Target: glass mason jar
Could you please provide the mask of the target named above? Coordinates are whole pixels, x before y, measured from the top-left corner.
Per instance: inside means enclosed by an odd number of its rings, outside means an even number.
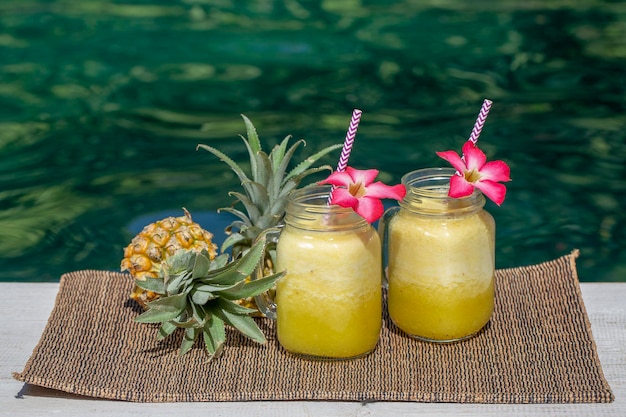
[[[371,352],[377,346],[382,320],[382,259],[380,239],[375,229],[351,209],[327,204],[331,186],[310,186],[291,193],[286,209],[285,224],[279,236],[276,251],[276,271],[286,271],[286,275],[277,282],[275,304],[264,302],[259,303],[262,310],[267,316],[276,318],[277,338],[282,347],[291,353],[310,358],[327,359],[343,359],[361,357]]]
[[[398,207],[387,210],[379,227],[386,243],[388,299],[388,312],[395,325],[411,336],[427,341],[450,342],[468,338],[480,331],[490,319],[494,308],[495,224],[493,217],[483,209],[486,200],[480,191],[475,190],[472,195],[462,198],[448,198],[449,181],[455,170],[451,168],[430,168],[410,172],[401,179],[407,190],[407,194]]]

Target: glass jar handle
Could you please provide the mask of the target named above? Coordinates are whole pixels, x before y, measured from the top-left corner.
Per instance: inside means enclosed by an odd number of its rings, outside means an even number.
[[[266,242],[265,253],[259,262],[252,274],[251,279],[259,279],[272,274],[276,272],[276,248],[281,231],[281,227],[275,227],[266,231]],[[260,312],[268,318],[272,320],[276,318],[275,287],[254,297],[257,306]]]
[[[388,250],[388,232],[389,222],[394,215],[399,211],[400,207],[399,206],[395,206],[386,210],[383,215],[379,221],[378,226],[378,232],[381,239],[382,251],[382,267],[383,287],[388,289],[388,257],[389,259]]]

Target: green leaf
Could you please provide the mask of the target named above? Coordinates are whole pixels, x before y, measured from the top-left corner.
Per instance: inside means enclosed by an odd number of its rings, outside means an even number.
[[[223,346],[226,339],[225,326],[224,321],[219,317],[215,315],[211,315],[211,319],[205,322],[203,330],[203,336],[205,344],[205,348],[211,357],[217,354]]]
[[[288,143],[293,136],[289,135],[282,140],[280,144],[275,146],[272,150],[270,154],[270,158],[272,163],[272,167],[275,175],[277,173],[282,161],[283,161]]]
[[[195,252],[191,250],[186,250],[182,249],[177,251],[169,258],[165,264],[165,270],[169,276],[181,274],[179,273],[183,272],[187,272],[192,266],[195,259]]]
[[[331,171],[332,173],[332,169],[329,165],[325,165],[320,167],[310,168],[308,169],[296,176],[291,177],[291,179],[295,179],[299,183],[300,182],[306,177],[312,174],[323,171]]]
[[[219,314],[220,311],[228,311],[234,314],[241,315],[248,315],[257,311],[258,310],[245,307],[236,303],[225,298],[219,298],[211,302],[211,309],[217,309],[216,314]]]
[[[170,277],[166,284],[166,292],[171,295],[185,294],[183,290],[186,282],[191,279],[191,273],[188,269],[183,272],[181,272],[175,275]],[[189,268],[191,269],[191,265]]]
[[[242,315],[234,314],[225,310],[221,312],[224,321],[238,330],[245,336],[249,338],[258,343],[262,344],[266,343],[266,339],[254,320],[250,317],[246,315]]]
[[[259,279],[250,281],[239,287],[234,288],[230,290],[221,291],[220,296],[221,296],[230,300],[237,300],[258,295],[272,288],[278,279],[285,275],[285,271],[284,271]]]
[[[186,306],[186,294],[180,294],[161,298],[160,298],[147,304],[149,309],[134,319],[136,322],[145,323],[154,323],[172,320],[178,317],[184,310]]]
[[[193,304],[202,305],[206,304],[209,300],[215,299],[217,297],[212,292],[206,291],[200,291],[195,288],[190,292],[192,299]]]
[[[266,189],[270,178],[272,178],[273,172],[271,164],[269,157],[266,153],[262,152],[258,152],[256,155],[256,172],[253,173],[254,177],[254,181],[260,184]]]
[[[259,207],[266,207],[269,205],[269,201],[268,190],[264,185],[259,182],[254,181],[247,184],[250,191],[249,197],[247,202],[240,199],[243,204],[250,215],[250,219],[253,219],[259,215],[250,214],[249,208],[247,204],[252,204],[257,212],[260,214]],[[235,195],[232,192],[231,195]]]
[[[211,292],[218,292],[229,289],[236,285],[243,280],[248,276],[241,273],[235,269],[225,269],[224,269],[214,274],[211,274],[207,277],[200,281],[207,287],[202,287],[209,291],[209,287]]]
[[[253,153],[261,151],[261,145],[256,129],[253,124],[246,116],[242,114],[242,115],[247,132],[247,138],[251,149]]]
[[[203,327],[207,319],[207,315],[206,311],[203,307],[203,305],[192,303],[190,305],[192,314],[191,314],[193,321],[193,326],[198,327]]]
[[[222,208],[218,209],[218,213],[225,212],[229,213],[237,217],[247,225],[251,225],[250,220],[247,214],[241,211],[231,207],[225,207],[227,208]]]
[[[186,328],[197,327],[198,327],[198,321],[193,317],[183,321],[177,320],[173,320],[169,322],[173,324],[177,327],[188,329]]]
[[[200,144],[196,148],[201,148],[206,150],[212,153],[223,161],[233,170],[240,180],[242,184],[246,182],[251,181],[250,180],[243,170],[229,157],[217,149],[207,145]]]
[[[162,340],[171,335],[177,328],[177,326],[172,323],[168,321],[167,322],[163,322],[159,329],[157,340]]]
[[[274,190],[280,190],[281,185],[284,181],[288,166],[295,152],[300,145],[306,145],[306,143],[302,138],[293,144],[287,151],[281,161],[280,165],[274,168],[275,172],[274,179]]]
[[[198,278],[206,276],[208,274],[211,260],[202,253],[198,253],[195,257],[195,261],[193,265],[191,276],[191,280]]]
[[[228,264],[229,262],[229,255],[227,254],[223,254],[216,256],[211,262],[209,271],[217,269],[222,268]]]
[[[182,356],[188,352],[193,346],[200,332],[200,329],[192,327],[188,327],[185,331],[181,345],[180,349],[179,356]]]
[[[314,163],[321,158],[330,152],[343,146],[342,144],[336,144],[327,147],[323,149],[315,154],[307,158],[299,164],[286,176],[284,181],[295,176],[299,175],[310,167]],[[331,170],[333,168],[329,167]]]
[[[251,223],[254,223],[254,219],[258,218],[260,216],[260,212],[251,200],[250,198],[238,192],[229,192],[229,195],[236,197],[244,206],[248,214],[248,218],[250,219]],[[250,195],[255,193],[253,186],[250,181],[241,184],[251,189],[248,193]]]
[[[264,253],[266,240],[266,236],[267,230],[263,233],[257,238],[257,240],[247,253],[241,258],[237,261],[236,268],[239,273],[245,276],[250,275],[258,265]]]
[[[155,309],[150,309],[138,316],[134,320],[135,322],[144,323],[159,323],[168,321],[173,320],[180,315],[182,311],[162,311]]]
[[[144,280],[135,280],[135,284],[139,287],[145,290],[151,291],[161,295],[165,294],[165,287],[163,278],[147,278]]]

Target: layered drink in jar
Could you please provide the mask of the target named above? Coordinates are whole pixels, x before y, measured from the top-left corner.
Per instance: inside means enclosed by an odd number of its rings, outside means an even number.
[[[279,237],[276,254],[277,270],[285,270],[286,274],[276,285],[276,322],[278,342],[289,352],[308,357],[330,359],[342,359],[360,357],[372,351],[377,345],[382,322],[381,247],[379,236],[369,223],[348,208],[326,205],[330,187],[315,186],[294,192],[290,198],[285,219],[285,226]]]
[[[454,174],[453,168],[422,169],[408,174],[402,179],[407,188],[407,195],[400,204],[400,208],[387,222],[386,228],[388,247],[388,309],[391,319],[398,327],[411,336],[429,341],[448,342],[465,339],[479,332],[489,321],[494,308],[495,236],[495,223],[491,215],[482,209],[486,200],[478,190],[468,197],[455,199],[447,196],[450,175]]]

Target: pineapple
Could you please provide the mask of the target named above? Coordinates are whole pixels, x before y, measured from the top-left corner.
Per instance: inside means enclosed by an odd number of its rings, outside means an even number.
[[[135,280],[144,281],[149,278],[158,278],[163,262],[180,250],[187,249],[197,252],[205,251],[210,259],[215,259],[217,246],[212,241],[212,234],[193,221],[189,212],[183,207],[184,216],[178,217],[169,217],[153,223],[145,227],[131,242],[124,250],[124,258],[121,262],[121,271],[129,271]],[[136,285],[130,296],[135,300],[145,309],[148,303],[159,298],[159,294]]]
[[[341,148],[342,144],[331,145],[306,158],[287,173],[288,166],[295,152],[300,145],[306,145],[302,138],[289,147],[290,135],[286,137],[267,154],[263,150],[255,127],[245,115],[241,115],[247,131],[247,138],[241,137],[249,153],[250,176],[232,159],[214,147],[200,144],[198,148],[211,152],[227,164],[240,180],[244,193],[232,191],[228,194],[236,198],[232,206],[220,210],[234,215],[237,219],[225,229],[227,236],[221,248],[222,253],[232,247],[232,257],[237,259],[246,254],[260,234],[266,230],[280,225],[283,219],[288,197],[291,191],[297,188],[302,180],[309,175],[325,170],[333,171],[329,165],[310,168],[314,163],[333,150]],[[263,275],[273,272],[273,246],[268,244],[267,253],[264,258],[265,268]],[[249,298],[242,303],[250,307],[254,307],[254,300]],[[245,211],[234,208],[237,203],[241,203]]]
[[[179,354],[183,355],[191,349],[201,333],[210,360],[217,356],[222,350],[226,337],[225,324],[230,325],[245,336],[261,344],[266,342],[265,337],[254,320],[249,315],[257,311],[240,305],[237,300],[254,296],[268,290],[284,273],[273,274],[254,281],[246,280],[264,255],[266,236],[262,233],[245,255],[231,262],[227,253],[213,258],[205,251],[183,250],[179,251],[164,262],[158,277],[135,281],[137,285],[147,291],[158,294],[160,298],[147,304],[148,310],[134,319],[141,323],[161,323],[156,340],[161,340],[171,335],[178,328],[185,329]]]

